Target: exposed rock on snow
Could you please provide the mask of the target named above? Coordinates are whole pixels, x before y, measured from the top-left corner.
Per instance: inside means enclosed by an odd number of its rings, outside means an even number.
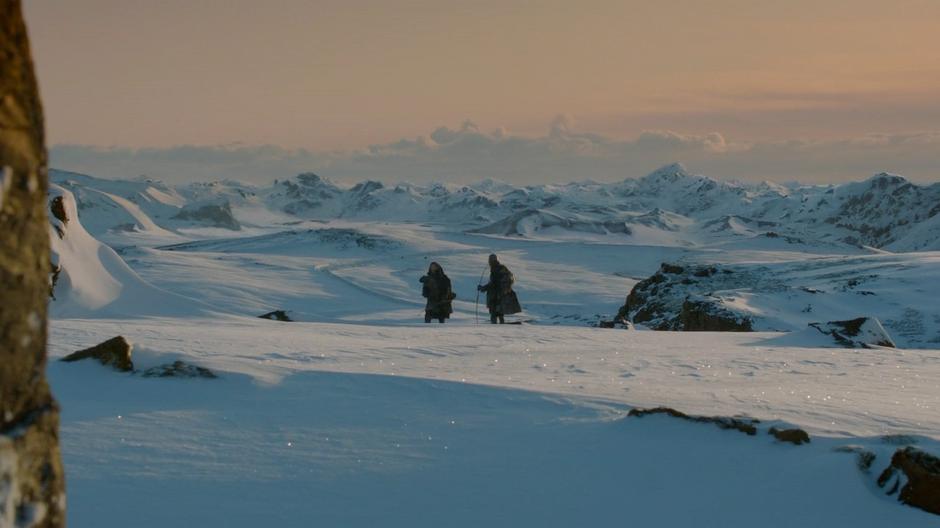
[[[288,322],[292,322],[293,320],[286,311],[282,310],[276,310],[257,316],[260,318],[279,321]]]
[[[691,416],[669,407],[656,407],[658,408],[646,409],[634,408],[629,411],[628,417],[641,417],[650,415],[661,414],[698,423],[712,423],[722,429],[730,429],[739,431],[751,436],[756,435],[757,430],[756,424],[761,423],[756,419],[744,418],[722,417]]]
[[[196,221],[208,226],[217,227],[233,230],[240,230],[241,226],[234,216],[229,202],[225,202],[221,204],[210,204],[184,207],[181,211],[171,218],[182,220]]]
[[[618,319],[611,320],[602,320],[598,321],[596,326],[599,328],[617,328],[627,330],[633,330],[635,329],[632,323],[623,319]]]
[[[796,445],[800,445],[810,442],[810,438],[807,432],[799,428],[783,429],[779,429],[775,427],[771,427],[768,432],[768,434],[772,435],[779,441],[792,443]]]
[[[868,348],[873,345],[888,347],[897,347],[877,318],[867,317],[861,317],[852,320],[836,321],[830,321],[826,323],[809,323],[811,327],[826,335],[832,336],[837,343],[848,348]]]
[[[87,359],[94,359],[98,361],[103,365],[110,366],[116,370],[124,372],[133,371],[132,352],[132,344],[126,340],[123,336],[117,336],[104,342],[89,348],[69,354],[61,359],[61,361],[68,362],[72,362]]]
[[[157,366],[146,369],[142,374],[143,377],[169,377],[192,378],[204,378],[213,379],[219,377],[213,372],[207,368],[189,364],[181,360],[177,360],[172,363]]]
[[[940,515],[940,459],[930,454],[912,447],[905,447],[895,452],[888,467],[880,475],[877,482],[879,486],[886,489],[889,495],[893,495],[899,491],[898,500],[906,504]]]
[[[937,255],[924,253],[904,255],[885,254],[864,256],[805,258],[775,262],[710,263],[691,260],[679,263],[664,263],[655,274],[634,284],[617,316],[654,330],[714,330],[793,331],[789,340],[781,338],[780,344],[823,346],[842,346],[861,340],[873,345],[888,343],[906,348],[931,347],[940,340],[940,306],[935,301],[937,293],[930,285],[940,279]],[[841,337],[836,342],[833,329],[818,321],[846,321],[856,319],[860,313],[871,313],[873,320],[864,325],[858,338],[847,335],[845,329],[835,329]]]
[[[686,331],[752,331],[752,320],[747,316],[743,316],[722,306],[719,299],[713,299],[706,297],[689,297],[683,302],[681,311],[678,320],[678,329]]]
[[[698,295],[703,291],[710,291],[719,284],[730,286],[743,284],[747,278],[729,269],[710,266],[686,267],[664,262],[657,273],[635,285],[618,313],[618,317],[657,330],[710,331],[753,331],[753,322],[749,316],[738,313],[723,305],[720,298]]]
[[[69,220],[64,204],[64,200],[62,196],[57,196],[50,202],[50,210],[53,217],[57,219],[64,224],[67,224]]]

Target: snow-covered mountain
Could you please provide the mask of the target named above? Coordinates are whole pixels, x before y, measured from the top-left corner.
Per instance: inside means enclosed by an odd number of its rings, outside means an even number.
[[[418,185],[404,183],[391,186],[372,180],[346,187],[310,172],[263,187],[225,181],[172,187],[153,180],[117,181],[53,170],[52,181],[73,192],[85,225],[93,234],[107,238],[107,232],[128,231],[145,236],[170,237],[181,230],[204,228],[239,229],[278,221],[351,219],[444,224],[493,235],[538,238],[548,232],[554,238],[564,231],[575,236],[605,236],[607,242],[693,246],[771,239],[779,246],[871,247],[893,251],[940,250],[940,183],[923,186],[884,172],[864,181],[834,185],[815,185],[733,182],[688,173],[679,163],[661,168],[641,178],[606,184],[592,182],[518,187],[490,180],[471,185],[436,184]]]

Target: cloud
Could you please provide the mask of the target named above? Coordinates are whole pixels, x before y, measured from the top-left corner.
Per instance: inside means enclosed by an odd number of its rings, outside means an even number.
[[[936,181],[940,176],[940,133],[883,134],[824,141],[793,140],[756,142],[732,141],[717,132],[697,135],[651,130],[627,140],[576,130],[570,118],[560,116],[552,121],[545,136],[533,137],[514,135],[502,128],[487,133],[469,119],[456,128],[439,127],[427,135],[352,151],[324,152],[268,146],[183,146],[161,149],[106,148],[76,145],[58,145],[51,148],[51,166],[111,178],[129,178],[143,175],[173,182],[230,179],[260,183],[310,170],[340,181],[381,180],[389,183],[441,181],[466,182],[492,178],[519,184],[562,182],[583,180],[612,181],[641,176],[664,164],[680,160],[694,171],[721,178],[752,180],[802,181],[816,183],[863,179],[878,171],[892,171],[919,181]]]

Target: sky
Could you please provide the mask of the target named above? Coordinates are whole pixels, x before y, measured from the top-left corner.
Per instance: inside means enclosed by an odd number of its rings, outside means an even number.
[[[154,176],[178,181],[221,178],[268,179],[310,169],[338,179],[430,180],[457,181],[493,177],[517,183],[624,179],[675,161],[715,177],[826,182],[860,179],[884,170],[926,182],[940,180],[940,43],[940,2],[932,0],[646,1],[606,0],[561,1],[235,0],[29,0],[24,3],[45,107],[52,165],[112,177]]]

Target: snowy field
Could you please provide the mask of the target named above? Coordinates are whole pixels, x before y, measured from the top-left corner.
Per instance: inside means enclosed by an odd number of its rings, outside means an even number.
[[[68,477],[70,524],[83,526],[932,526],[938,517],[897,503],[874,482],[898,446],[911,445],[940,454],[940,351],[932,343],[940,325],[935,297],[940,254],[893,254],[838,245],[795,244],[751,235],[692,246],[657,237],[585,236],[545,228],[533,237],[464,232],[444,224],[340,219],[283,222],[252,209],[254,223],[237,232],[193,226],[114,230],[99,215],[88,228],[68,190],[52,190],[65,199],[70,220],[50,233],[62,272],[51,307],[50,354],[54,359],[121,334],[133,342],[137,370],[179,359],[215,370],[219,379],[165,379],[113,372],[97,364],[50,362],[49,377],[62,407],[62,445]],[[792,325],[795,332],[685,333],[600,329],[589,326],[615,313],[634,284],[655,272],[663,261],[752,265],[828,293],[813,315],[799,315],[806,302],[791,292],[739,296],[738,302]],[[809,316],[823,320],[871,314],[910,332],[896,337],[918,348],[841,349],[801,330]],[[497,252],[515,274],[525,325],[476,324],[475,288],[490,252]],[[423,324],[419,280],[432,259],[442,263],[459,295],[449,324]],[[699,415],[744,416],[761,420],[756,437],[665,417],[626,417],[630,408],[660,405]],[[777,442],[766,433],[771,426],[805,428],[813,442],[800,446]],[[860,470],[846,445],[868,450],[877,456],[869,472]],[[255,316],[284,309],[296,322],[268,321]],[[863,280],[866,295],[843,287],[846,280]]]

